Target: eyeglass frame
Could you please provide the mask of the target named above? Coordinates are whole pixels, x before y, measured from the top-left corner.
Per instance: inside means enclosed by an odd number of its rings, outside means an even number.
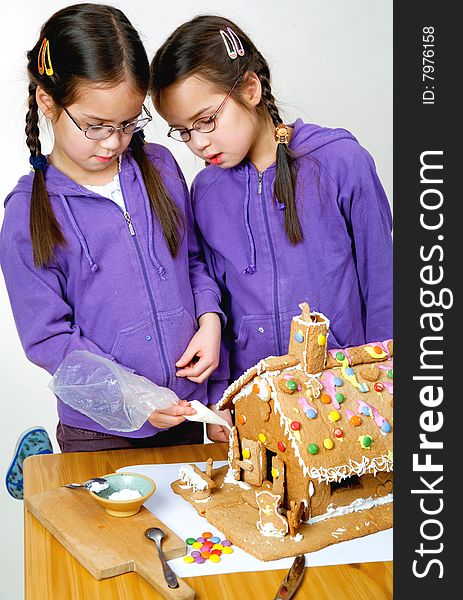
[[[191,141],[191,131],[197,131],[197,133],[209,133],[213,132],[216,128],[217,124],[216,119],[219,113],[225,105],[227,101],[231,95],[237,84],[240,78],[234,82],[234,84],[222,102],[216,110],[211,116],[200,117],[193,122],[191,128],[177,128],[171,127],[166,136],[178,142],[187,143]],[[195,126],[199,121],[210,120],[213,128],[209,131],[200,131],[196,130]],[[173,131],[184,132],[189,136],[187,140],[179,139],[172,136]]]
[[[147,116],[142,119],[138,118],[118,127],[111,125],[92,125],[86,128],[82,128],[75,119],[64,106],[62,108],[67,115],[80,131],[84,133],[85,137],[93,141],[101,141],[109,138],[117,131],[122,131],[126,135],[132,135],[137,132],[142,130],[152,119],[152,116],[143,103],[142,107],[142,111],[144,110]],[[108,135],[102,138],[92,138],[87,135],[87,131],[104,130],[104,129],[108,131]],[[134,123],[141,120],[145,120],[145,123],[135,131],[129,132],[124,131],[125,128]]]

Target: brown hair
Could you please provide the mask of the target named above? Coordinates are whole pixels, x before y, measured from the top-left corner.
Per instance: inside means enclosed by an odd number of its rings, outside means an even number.
[[[275,127],[282,122],[271,88],[271,79],[269,67],[265,59],[245,33],[234,23],[226,18],[209,15],[201,15],[178,27],[158,50],[151,63],[151,94],[156,108],[162,113],[162,90],[170,85],[196,74],[209,81],[225,92],[229,90],[238,82],[232,93],[233,99],[245,106],[240,93],[246,84],[250,73],[255,73],[261,82],[262,97],[257,107],[258,115],[264,120],[270,120]],[[285,207],[285,230],[290,243],[296,244],[304,239],[296,207],[296,184],[297,174],[293,156],[286,144],[279,143],[276,149],[276,172],[274,188],[274,195]],[[232,60],[228,54],[219,31],[230,27],[239,37],[244,50],[244,55]]]
[[[27,53],[29,82],[28,111],[26,117],[26,141],[31,153],[31,163],[36,162],[41,153],[38,122],[39,118],[36,92],[38,85],[50,96],[57,107],[64,107],[73,103],[78,97],[79,87],[84,83],[103,83],[115,85],[127,80],[133,82],[134,88],[144,95],[148,91],[149,79],[149,64],[146,52],[138,34],[122,11],[113,7],[99,4],[84,3],[69,6],[55,13],[43,26],[35,47]],[[46,188],[44,173],[42,169],[36,167],[32,187],[30,213],[30,229],[35,267],[47,265],[54,257],[56,248],[67,244],[59,223],[54,214]],[[130,148],[143,176],[153,212],[159,220],[171,255],[176,256],[180,242],[180,231],[184,225],[184,216],[169,196],[158,172],[147,157],[143,149],[143,137],[135,133],[130,143]],[[49,41],[52,59],[53,74],[39,73],[39,56],[44,38]]]

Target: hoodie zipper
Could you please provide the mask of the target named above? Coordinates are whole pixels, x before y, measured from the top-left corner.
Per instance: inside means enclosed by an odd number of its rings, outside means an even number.
[[[261,205],[266,231],[266,235],[269,245],[272,264],[273,286],[273,295],[275,311],[275,322],[277,345],[278,354],[279,356],[283,355],[282,347],[283,347],[281,336],[281,331],[279,317],[280,312],[279,307],[277,285],[278,287],[277,264],[275,253],[266,206],[266,202],[262,200]],[[264,172],[259,170],[258,175],[258,184],[257,193],[265,198],[265,194],[263,194],[263,178]]]
[[[150,303],[158,341],[165,375],[168,383],[171,383],[171,372],[169,368],[169,365],[162,340],[161,332],[158,320],[158,315],[151,287],[150,285],[145,263],[132,221],[130,213],[127,210],[123,211],[125,220],[131,236],[134,242],[139,261],[141,266],[145,285],[148,295]],[[122,181],[121,184],[121,191],[124,197],[122,187]]]

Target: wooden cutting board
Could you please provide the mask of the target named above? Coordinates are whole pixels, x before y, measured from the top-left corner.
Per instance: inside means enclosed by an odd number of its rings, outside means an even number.
[[[186,555],[186,542],[182,540],[143,506],[138,514],[128,517],[114,517],[107,514],[103,507],[94,501],[86,490],[80,489],[59,488],[31,496],[25,500],[26,507],[43,526],[98,580],[104,579],[132,571],[137,572],[146,580],[165,598],[176,600],[192,599],[196,596],[194,590],[178,577],[179,587],[171,590],[165,582],[155,543],[144,536],[144,531],[149,527],[158,526],[166,532],[162,547],[167,560]]]

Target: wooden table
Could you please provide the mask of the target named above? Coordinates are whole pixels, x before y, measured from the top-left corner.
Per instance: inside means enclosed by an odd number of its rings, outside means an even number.
[[[137,573],[130,573],[99,581],[93,578],[67,550],[25,509],[24,520],[25,548],[25,600],[153,600],[161,597]],[[84,481],[95,474],[112,472],[124,466],[144,464],[204,461],[210,456],[215,460],[226,460],[227,444],[207,444],[202,446],[189,446],[149,449],[110,451],[87,453],[75,453],[34,456],[27,459],[24,465],[25,496],[52,489],[71,481]],[[307,568],[303,580],[295,596],[299,600],[349,600],[370,598],[384,600],[392,598],[392,562],[383,562]],[[195,589],[197,600],[273,600],[276,591],[287,570],[276,570],[197,577],[184,579]]]

